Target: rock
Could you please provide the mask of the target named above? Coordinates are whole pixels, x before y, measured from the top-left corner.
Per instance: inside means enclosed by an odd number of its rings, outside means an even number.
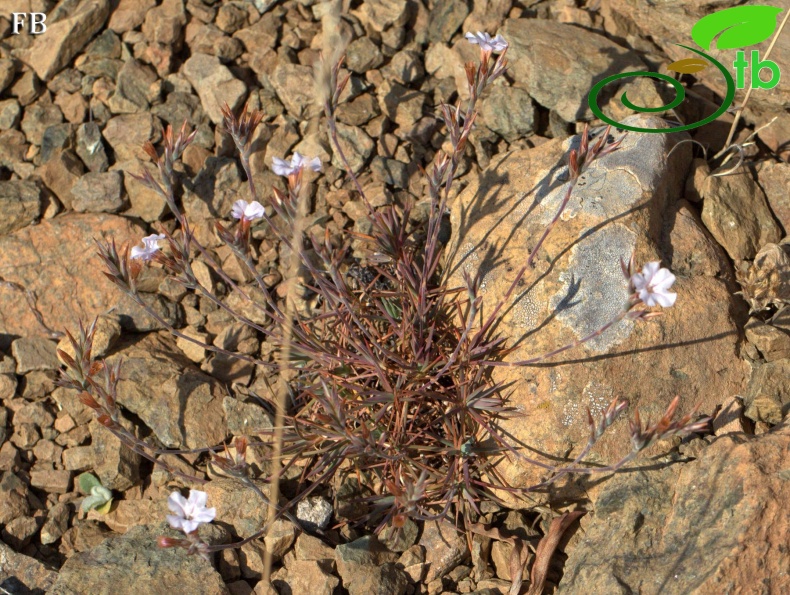
[[[677,306],[663,311],[661,319],[645,324],[621,323],[563,357],[547,360],[559,365],[495,368],[492,378],[511,387],[509,404],[519,413],[502,423],[501,432],[549,457],[570,458],[588,443],[587,407],[598,417],[615,397],[627,396],[644,419],[658,419],[674,396],[681,395],[680,414],[698,405],[703,412],[710,412],[729,395],[742,394],[747,372],[736,351],[738,331],[730,313],[738,310],[726,283],[707,275],[679,276],[673,290],[678,290]],[[628,134],[617,151],[600,159],[583,175],[561,218],[537,255],[535,269],[527,274],[498,327],[498,335],[517,348],[505,361],[522,361],[544,354],[595,332],[619,313],[628,296],[619,261],[634,254],[639,265],[671,252],[670,238],[660,234],[670,201],[683,186],[689,155],[683,144],[666,157],[679,138],[666,134]],[[462,270],[479,280],[483,319],[510,284],[543,230],[555,215],[566,189],[566,154],[574,140],[553,140],[531,149],[498,156],[481,175],[482,183],[472,182],[459,197],[451,211],[452,286],[463,286]],[[621,419],[598,443],[588,461],[613,464],[632,450],[625,422]],[[513,461],[503,460],[497,469],[511,486],[527,487],[539,483],[545,472],[534,466]],[[641,116],[626,121],[659,127],[659,119]],[[626,394],[612,379],[629,378]],[[513,190],[503,194],[502,180]]]
[[[81,162],[71,150],[64,151],[56,151],[52,157],[40,170],[41,179],[67,209],[71,209],[72,201],[71,190],[85,171]]]
[[[535,110],[528,92],[518,87],[508,87],[501,85],[494,85],[487,96],[482,101],[480,109],[481,123],[507,141],[511,143],[527,136],[534,130],[535,122]]]
[[[434,3],[429,16],[429,24],[428,39],[433,42],[449,42],[469,14],[469,8],[466,2],[460,2],[453,0],[439,0]]]
[[[472,11],[463,23],[462,31],[488,31],[492,33],[498,32],[513,4],[507,0],[474,0]]]
[[[315,83],[313,70],[311,67],[283,62],[279,62],[272,73],[270,81],[279,99],[285,107],[289,114],[298,120],[302,120],[318,109],[315,97]]]
[[[33,370],[57,370],[60,366],[55,350],[55,345],[52,341],[42,338],[34,337],[32,338],[19,338],[12,342],[11,349],[12,354],[16,362],[16,373],[22,375]]]
[[[327,528],[332,518],[333,510],[331,503],[321,496],[311,496],[297,503],[296,517],[307,531],[315,532]]]
[[[147,140],[155,144],[161,139],[161,127],[157,119],[148,113],[138,113],[117,116],[108,121],[103,131],[104,138],[111,147],[115,153],[116,161],[139,160],[148,161],[148,157],[142,149]]]
[[[147,222],[158,221],[168,209],[166,201],[158,192],[143,185],[139,180],[135,179],[133,175],[142,175],[143,170],[147,169],[153,175],[157,175],[157,167],[151,163],[141,163],[135,159],[118,163],[112,167],[124,173],[124,188],[131,204],[131,208],[127,214],[138,217]]]
[[[8,130],[16,127],[19,122],[21,112],[21,108],[18,101],[14,99],[7,99],[0,102],[0,130]]]
[[[225,417],[222,407],[224,392],[220,385],[195,369],[187,359],[179,355],[171,338],[167,333],[152,333],[141,338],[131,337],[121,341],[108,359],[111,363],[122,357],[121,379],[118,384],[118,403],[138,416],[156,435],[159,440],[169,448],[194,448],[221,443],[227,436]]]
[[[131,31],[142,25],[145,20],[147,13],[156,6],[156,0],[120,0],[117,6],[111,13],[107,28],[119,34]]]
[[[402,593],[408,581],[407,576],[394,565],[399,555],[388,551],[376,540],[375,536],[365,536],[349,543],[340,545],[335,548],[335,560],[337,564],[338,573],[343,581],[343,587],[355,595],[362,595],[366,593]]]
[[[47,127],[44,132],[41,139],[40,163],[46,163],[54,155],[59,151],[61,151],[73,148],[74,130],[74,126],[68,123],[56,124]]]
[[[766,361],[770,362],[782,359],[790,359],[790,334],[785,330],[779,327],[764,323],[757,319],[751,318],[745,328],[745,333],[747,340],[755,346]]]
[[[50,493],[66,493],[70,490],[71,484],[72,472],[65,470],[42,470],[38,471],[34,468],[30,473],[30,482],[32,487],[35,487]]]
[[[259,404],[244,402],[238,399],[226,396],[223,400],[223,408],[227,421],[228,433],[235,435],[257,435],[272,428],[272,421],[270,416]]]
[[[70,506],[66,503],[58,503],[51,508],[48,512],[46,520],[40,531],[40,537],[42,544],[47,545],[55,542],[60,539],[67,529],[70,515]]]
[[[142,27],[143,34],[149,43],[167,46],[173,45],[177,50],[181,40],[182,29],[186,23],[186,14],[183,0],[164,0],[160,5],[147,11],[145,15],[145,20]]]
[[[364,74],[370,70],[377,68],[383,63],[384,59],[382,54],[378,47],[367,37],[362,37],[353,41],[348,47],[346,51],[346,66],[350,71],[355,73]]]
[[[227,63],[231,62],[240,56],[244,50],[242,42],[225,34],[212,24],[202,25],[194,23],[190,23],[187,27],[186,32],[186,42],[193,54],[198,53],[203,54],[214,55],[223,63]]]
[[[419,531],[419,528],[413,520],[407,518],[403,526],[398,528],[392,525],[385,527],[379,535],[379,539],[390,551],[397,552],[403,552],[407,550],[416,543]]]
[[[781,359],[774,361],[755,364],[749,384],[743,400],[744,404],[744,415],[750,419],[759,422],[763,422],[773,425],[780,424],[790,410],[790,359]]]
[[[351,168],[354,172],[359,172],[365,164],[372,153],[375,145],[371,138],[361,128],[347,125],[338,122],[337,126],[338,138],[339,143],[348,161]],[[332,158],[332,165],[337,168],[343,170],[344,166],[342,161],[337,153],[333,151]]]
[[[101,132],[98,126],[95,122],[88,122],[80,125],[77,129],[75,151],[90,172],[103,172],[107,170],[109,164],[105,149],[102,140]]]
[[[69,471],[83,472],[91,469],[95,466],[96,462],[94,454],[94,449],[90,446],[75,446],[75,447],[65,449],[62,454],[62,463],[64,468]]]
[[[42,206],[41,189],[33,180],[10,180],[8,181],[0,181],[0,236],[5,235],[31,224],[41,215]]]
[[[184,64],[182,71],[200,98],[203,109],[215,125],[220,125],[223,120],[221,110],[222,104],[227,103],[234,112],[242,105],[247,93],[246,85],[235,77],[228,68],[221,64],[217,57],[204,54],[193,54]]]
[[[93,458],[96,463],[92,472],[97,476],[104,487],[111,490],[124,491],[128,489],[139,481],[141,456],[133,451],[105,428],[93,419],[89,425],[91,438],[90,447],[93,453]],[[133,426],[122,417],[121,422],[127,430],[133,430]]]
[[[83,0],[72,8],[64,18],[56,22],[47,23],[46,35],[38,36],[31,47],[18,53],[19,59],[31,66],[42,80],[48,81],[69,63],[72,59],[101,28],[109,15],[110,5],[109,0]]]
[[[460,563],[467,556],[467,546],[463,536],[450,521],[438,521],[436,522],[427,522],[424,526],[419,545],[425,549],[426,555],[425,562],[427,566],[427,574],[424,582],[428,583],[443,576]]]
[[[702,220],[715,239],[721,244],[735,262],[754,258],[760,248],[767,243],[777,243],[781,237],[781,232],[768,207],[763,192],[755,183],[747,171],[731,175],[706,178],[702,191],[703,201]]]
[[[33,537],[38,531],[38,524],[35,518],[28,516],[24,516],[13,520],[5,526],[0,534],[4,542],[11,546],[16,550],[20,550],[29,544]]]
[[[253,55],[258,54],[263,54],[268,50],[274,50],[278,41],[280,25],[280,20],[272,14],[264,16],[251,26],[238,30],[233,34],[233,38],[241,41],[248,52]]]
[[[80,124],[84,122],[88,108],[88,103],[84,97],[79,93],[71,93],[61,92],[56,95],[54,102],[61,110],[64,116],[69,123],[76,124]]]
[[[151,102],[157,99],[161,90],[161,84],[154,70],[132,59],[126,62],[118,73],[115,91],[109,98],[108,106],[113,114],[135,113],[148,110]]]
[[[164,524],[136,526],[122,536],[110,538],[88,551],[75,554],[64,563],[53,586],[48,592],[54,595],[63,595],[86,592],[100,592],[109,585],[113,585],[114,592],[120,595],[144,593],[163,593],[167,592],[200,593],[208,595],[225,595],[229,593],[222,580],[211,564],[200,556],[188,556],[184,550],[179,548],[160,548],[155,545],[157,538],[162,534],[178,538],[179,534]]]
[[[6,90],[13,80],[16,70],[16,66],[13,60],[8,58],[0,58],[0,93]]]
[[[48,568],[41,562],[31,557],[16,552],[5,544],[0,542],[0,559],[4,560],[0,570],[0,584],[4,589],[12,593],[43,593],[49,590],[57,577],[57,572]]]
[[[63,122],[63,116],[59,106],[53,104],[49,95],[46,95],[32,105],[26,108],[20,126],[25,135],[28,142],[35,145],[41,145],[45,131],[51,126]]]
[[[386,29],[392,27],[401,27],[407,23],[411,14],[409,3],[405,0],[371,0],[361,5],[359,13],[360,18],[372,27],[375,31],[382,32]]]
[[[309,561],[334,560],[334,549],[327,545],[320,539],[302,532],[298,537],[294,546],[294,553],[297,561]]]
[[[10,90],[10,94],[18,99],[20,104],[25,107],[33,103],[40,94],[42,89],[40,82],[34,71],[28,68],[17,80],[12,86]]]
[[[110,512],[105,515],[94,511],[88,513],[88,519],[103,522],[116,533],[122,534],[139,525],[153,525],[159,523],[169,512],[166,499],[146,500],[118,500],[112,507]]]
[[[37,305],[47,326],[54,329],[73,328],[78,316],[87,321],[117,303],[118,295],[104,275],[95,253],[93,238],[104,240],[113,237],[119,246],[128,241],[136,242],[146,233],[127,219],[105,214],[69,214],[0,237],[0,277],[23,286],[37,294]],[[41,329],[23,294],[7,286],[0,286],[0,301],[3,305],[0,315],[0,335],[36,336],[41,334]],[[0,341],[0,348],[8,347],[8,342]]]
[[[790,560],[788,553],[780,544],[789,527],[785,511],[790,492],[790,484],[785,477],[787,461],[783,455],[790,446],[790,428],[785,426],[758,437],[730,434],[718,438],[695,460],[684,465],[618,475],[607,481],[595,502],[594,514],[586,517],[580,541],[570,550],[558,591],[564,594],[638,592],[651,595],[665,592],[690,593],[720,593],[723,585],[735,592],[750,589],[756,584],[770,584],[771,591],[782,592],[790,589],[790,578],[785,571]]]
[[[4,472],[0,478],[0,525],[4,525],[15,519],[28,515],[30,512],[30,507],[28,501],[28,487],[18,476],[10,472]]]
[[[554,110],[567,122],[592,118],[587,99],[591,88],[603,78],[622,72],[645,70],[644,65],[635,54],[599,35],[575,26],[541,19],[507,19],[501,32],[510,45],[508,54],[511,76],[528,90],[530,95],[542,106]]]
[[[72,187],[71,192],[73,196],[72,207],[76,212],[105,212],[112,213],[117,212],[123,207],[122,184],[123,178],[118,171],[99,173],[87,173]]]
[[[281,587],[281,581],[273,581],[274,585],[279,588],[279,592],[299,593],[309,593],[313,595],[333,595],[340,584],[340,580],[332,574],[325,564],[312,560],[293,560],[288,565],[287,579],[282,582],[286,583]],[[367,593],[375,593],[379,591],[372,590]]]
[[[224,32],[230,34],[234,33],[246,24],[247,16],[247,11],[238,5],[230,4],[224,4],[219,7],[215,21],[218,28]]]
[[[769,161],[762,164],[758,174],[758,183],[764,191],[769,207],[781,225],[786,235],[790,232],[790,199],[787,190],[790,185],[790,163]]]
[[[378,98],[381,111],[401,127],[407,129],[413,128],[416,122],[422,118],[427,96],[422,93],[396,83],[385,81],[378,88]]]
[[[680,199],[676,202],[674,206],[670,207],[665,223],[664,233],[668,234],[669,242],[672,247],[671,260],[665,264],[675,273],[685,276],[696,276],[719,277],[731,284],[734,278],[734,273],[726,253],[723,249],[706,230],[695,208],[688,201]]]

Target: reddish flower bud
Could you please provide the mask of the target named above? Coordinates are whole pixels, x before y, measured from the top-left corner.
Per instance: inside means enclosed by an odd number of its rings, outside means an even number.
[[[181,547],[183,544],[183,540],[178,539],[165,536],[158,536],[157,543],[158,547],[162,548]]]
[[[100,407],[99,403],[87,392],[83,390],[78,397],[81,403],[93,409],[99,409]]]

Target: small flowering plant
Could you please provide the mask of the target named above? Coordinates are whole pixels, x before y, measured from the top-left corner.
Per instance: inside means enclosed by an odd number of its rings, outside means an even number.
[[[632,261],[624,270],[632,297],[616,317],[588,336],[524,362],[506,361],[510,350],[495,330],[503,312],[566,208],[579,179],[593,162],[617,150],[621,140],[607,144],[609,128],[592,145],[585,128],[578,148],[569,152],[569,185],[558,210],[530,252],[505,294],[488,307],[489,315],[481,320],[483,296],[469,275],[462,287],[452,287],[442,263],[441,229],[460,162],[478,113],[478,101],[490,84],[505,72],[507,44],[500,35],[468,34],[466,39],[481,48],[480,61],[465,65],[469,94],[464,104],[440,106],[449,141],[425,171],[430,207],[427,223],[412,231],[409,204],[373,208],[338,139],[336,112],[350,75],[341,76],[342,59],[322,66],[322,79],[328,82],[321,101],[332,147],[366,209],[371,231],[349,235],[366,243],[365,260],[353,261],[348,238],[315,237],[302,231],[308,189],[302,182],[305,170],[321,172],[321,161],[295,153],[290,159],[273,159],[272,171],[287,178],[287,190],[272,189],[272,200],[262,198],[250,166],[251,140],[263,114],[245,109],[237,116],[225,105],[223,128],[232,138],[248,181],[250,201],[237,200],[228,215],[239,223],[215,225],[219,237],[246,268],[260,297],[252,299],[249,285],[236,282],[196,238],[177,201],[175,163],[195,136],[184,126],[178,134],[168,127],[161,156],[149,143],[145,149],[156,164],[161,182],[146,170],[137,180],[163,197],[176,219],[177,231],[145,237],[144,248],[118,250],[113,243],[98,245],[109,279],[173,334],[209,350],[255,364],[264,374],[277,372],[281,389],[269,399],[275,414],[273,440],[263,445],[270,450],[272,465],[268,495],[249,479],[246,461],[247,439],[237,437],[235,453],[219,457],[210,446],[211,464],[251,489],[272,511],[264,528],[240,543],[257,538],[316,489],[346,474],[354,474],[370,496],[359,500],[357,521],[380,529],[403,527],[408,518],[425,521],[452,518],[468,527],[481,515],[480,502],[499,501],[498,492],[522,493],[524,489],[510,486],[496,470],[500,458],[507,452],[547,470],[546,484],[569,472],[590,473],[581,463],[596,442],[626,408],[627,402],[616,398],[598,421],[589,414],[590,442],[570,465],[558,466],[524,456],[499,430],[499,421],[513,414],[502,386],[491,380],[491,367],[534,364],[581,345],[624,319],[647,320],[657,314],[645,308],[675,304],[675,294],[668,292],[675,278],[657,263],[649,263],[637,274]],[[207,344],[170,326],[139,294],[134,283],[140,269],[154,259],[179,283],[260,334],[278,351],[274,362]],[[132,448],[179,476],[184,475],[166,464],[166,452],[137,438],[120,424],[115,395],[120,369],[93,360],[90,356],[94,327],[81,328],[78,340],[70,336],[76,357],[60,353],[68,368],[62,384],[81,390],[81,401],[96,412],[98,421]],[[259,219],[273,239],[290,250],[289,282],[305,276],[304,286],[318,296],[315,307],[306,312],[295,307],[291,282],[283,300],[264,283],[254,261],[250,225]],[[202,492],[192,490],[188,499],[175,492],[169,499],[171,525],[185,532],[186,540],[160,539],[163,547],[179,546],[204,555],[225,546],[207,546],[196,539],[196,528],[216,516]],[[692,421],[693,413],[673,422],[677,399],[657,423],[643,426],[637,414],[631,424],[632,454],[602,471],[616,469],[658,438],[701,430],[706,420]],[[202,285],[190,266],[192,254],[198,254],[240,298],[264,316],[263,324],[248,319]],[[280,468],[299,469],[297,494],[283,507],[277,507]],[[166,241],[168,250],[158,251],[158,241]]]

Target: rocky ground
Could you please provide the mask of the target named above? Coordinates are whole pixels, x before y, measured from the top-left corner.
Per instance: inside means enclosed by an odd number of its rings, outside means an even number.
[[[157,535],[174,534],[164,523],[167,495],[182,483],[117,442],[70,390],[56,387],[62,331],[99,316],[95,356],[124,361],[118,397],[130,429],[168,448],[199,448],[272,425],[256,396],[269,394],[264,371],[170,337],[143,311],[120,295],[103,275],[93,240],[139,243],[141,236],[175,226],[163,200],[131,177],[150,165],[141,144],[161,141],[164,127],[188,122],[198,135],[183,157],[181,204],[201,240],[237,281],[246,281],[229,251],[211,231],[214,219],[230,220],[231,204],[249,195],[230,140],[219,129],[221,102],[263,110],[253,167],[261,187],[282,186],[270,163],[295,151],[322,159],[308,228],[340,239],[346,230],[369,230],[366,212],[325,137],[321,112],[316,108],[312,68],[323,45],[326,3],[307,0],[6,0],[0,7],[0,548],[1,592],[270,593],[260,581],[265,547],[275,554],[274,588],[281,593],[506,593],[510,588],[513,538],[540,538],[560,510],[588,511],[565,535],[548,571],[547,593],[789,593],[788,506],[790,499],[790,307],[790,164],[790,84],[754,92],[736,137],[748,165],[730,175],[714,176],[733,114],[683,135],[631,135],[585,179],[536,268],[534,282],[505,317],[503,332],[520,343],[514,357],[522,360],[584,335],[608,319],[624,297],[618,259],[635,252],[640,262],[661,259],[677,276],[678,305],[657,321],[639,326],[624,324],[551,366],[503,371],[521,416],[508,422],[507,432],[551,456],[564,457],[586,442],[585,408],[597,413],[615,396],[625,397],[654,420],[677,393],[684,413],[695,407],[714,417],[710,433],[656,446],[649,456],[617,476],[570,481],[502,510],[487,504],[482,521],[500,531],[475,535],[470,548],[450,523],[408,523],[401,533],[372,536],[363,529],[330,529],[347,515],[340,488],[304,503],[296,515],[308,526],[330,526],[318,537],[281,520],[268,537],[219,555],[214,564],[154,545]],[[586,95],[600,77],[678,61],[697,18],[738,2],[681,0],[670,5],[622,0],[367,0],[346,6],[339,29],[349,40],[346,65],[352,76],[338,116],[340,139],[373,205],[415,204],[416,219],[424,211],[427,184],[419,170],[447,140],[438,106],[465,97],[464,63],[479,52],[462,38],[466,31],[502,32],[510,44],[508,73],[484,96],[453,204],[447,266],[481,273],[483,292],[496,297],[557,208],[565,156],[583,122],[593,121]],[[216,346],[270,359],[272,346],[209,302],[188,293],[153,266],[139,284],[148,302],[168,323]],[[213,476],[205,489],[219,521],[203,528],[212,544],[252,535],[264,520],[265,508],[234,481]],[[690,93],[673,117],[689,123],[713,111],[723,84],[708,71],[684,78]],[[281,247],[261,228],[254,233],[263,279],[283,297]],[[81,512],[78,474],[93,472],[115,498],[109,513]],[[628,450],[625,420],[594,452],[593,462],[614,462]],[[48,29],[43,35],[12,34],[13,12],[46,12]],[[664,89],[642,79],[623,86],[637,105],[665,104]],[[515,486],[531,485],[541,477],[537,470],[506,460],[501,471]],[[194,272],[230,305],[245,307],[201,260]],[[790,33],[785,31],[771,54],[781,70],[790,74]],[[179,464],[205,474],[204,460],[186,457]],[[612,101],[604,111],[621,121],[630,114]]]

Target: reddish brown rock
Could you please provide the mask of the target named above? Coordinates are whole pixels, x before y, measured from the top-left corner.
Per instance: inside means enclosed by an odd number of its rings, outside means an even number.
[[[787,547],[790,522],[787,512],[790,501],[787,454],[790,450],[790,426],[785,425],[758,437],[729,433],[704,449],[698,459],[683,466],[623,474],[608,481],[596,501],[593,513],[582,522],[583,538],[569,553],[558,592],[564,595],[637,592],[646,595],[677,593],[700,595],[718,595],[722,593],[790,593],[790,552]]]
[[[39,309],[47,326],[52,329],[74,331],[80,318],[87,321],[106,311],[118,301],[118,291],[103,275],[94,240],[115,240],[119,246],[128,241],[137,243],[145,231],[127,219],[107,214],[69,214],[16,232],[0,238],[0,277],[35,292]],[[3,284],[0,289],[0,348],[6,348],[14,336],[42,336],[44,332],[27,303],[24,293]]]
[[[699,228],[677,247],[677,304],[657,320],[641,323],[623,322],[580,347],[535,366],[494,368],[494,379],[509,385],[510,403],[518,413],[501,425],[505,435],[550,457],[573,457],[588,442],[587,407],[598,417],[614,398],[626,398],[646,418],[656,420],[676,394],[680,395],[682,413],[699,404],[702,412],[711,412],[728,397],[743,393],[747,370],[738,356],[738,331],[730,312],[737,312],[731,289],[717,276],[725,263],[716,249],[696,251],[697,262],[689,262],[688,252],[706,241],[706,234]],[[558,224],[548,238],[497,331],[517,349],[505,359],[518,362],[541,355],[591,334],[620,313],[628,298],[627,285],[620,269],[620,260],[634,256],[639,265],[672,253],[672,235],[661,230],[673,216],[672,199],[680,194],[689,157],[682,144],[666,163],[666,154],[677,140],[668,135],[628,134],[619,150],[595,163],[580,182]],[[451,214],[454,238],[450,247],[456,284],[461,285],[463,269],[480,280],[484,317],[505,292],[548,223],[554,218],[567,185],[567,150],[576,139],[551,141],[536,148],[502,155],[458,197]],[[588,460],[599,463],[614,463],[632,450],[624,417],[601,440]],[[546,472],[515,458],[503,461],[499,470],[512,486],[532,487]],[[697,226],[698,221],[689,217],[679,222],[686,227]]]

